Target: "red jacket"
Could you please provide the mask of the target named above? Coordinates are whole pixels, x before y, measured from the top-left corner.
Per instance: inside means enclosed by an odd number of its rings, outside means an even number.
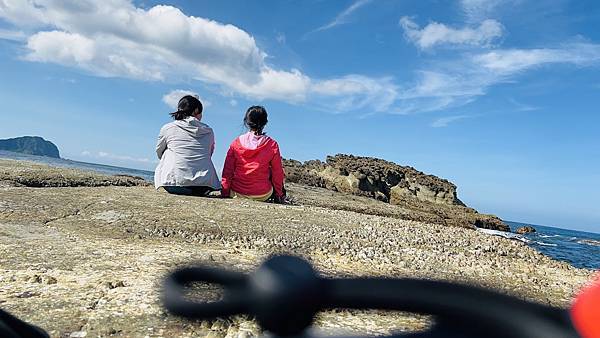
[[[571,318],[575,327],[580,335],[584,338],[595,338],[600,337],[600,273],[594,283],[579,294],[571,308]]]
[[[283,170],[282,161],[278,145],[276,141],[265,135],[261,136],[259,141],[254,149],[246,147],[242,144],[241,140],[245,135],[235,139],[231,144],[225,160],[222,176],[222,195],[226,197],[230,195],[230,190],[246,195],[265,195],[272,187],[274,192],[279,198],[284,195],[283,188],[285,175]]]

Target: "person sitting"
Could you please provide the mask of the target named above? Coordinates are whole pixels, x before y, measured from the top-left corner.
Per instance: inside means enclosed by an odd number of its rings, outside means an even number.
[[[175,120],[163,126],[160,131],[156,148],[157,155],[160,160],[155,171],[155,189],[162,187],[169,193],[182,195],[205,196],[210,192],[222,188],[211,158],[215,146],[213,130],[206,124],[201,123],[203,107],[199,99],[188,94],[178,101],[178,110],[170,114]]]
[[[231,144],[227,153],[222,174],[222,197],[246,198],[259,201],[266,201],[270,199],[277,203],[284,203],[285,197],[284,180],[285,176],[278,144],[275,140],[265,134],[263,130],[269,120],[266,109],[261,106],[252,106],[247,111],[244,118],[244,125],[248,128],[248,132],[236,138]]]

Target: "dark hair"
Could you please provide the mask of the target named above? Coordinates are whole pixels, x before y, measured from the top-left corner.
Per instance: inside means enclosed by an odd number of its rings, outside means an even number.
[[[247,111],[244,118],[244,123],[247,128],[254,131],[258,134],[263,134],[263,130],[268,121],[268,116],[267,112],[265,108],[261,106],[251,106]]]
[[[203,110],[202,104],[198,98],[190,95],[186,95],[179,100],[178,105],[178,111],[169,114],[176,120],[182,120],[195,114],[197,108],[201,114]]]

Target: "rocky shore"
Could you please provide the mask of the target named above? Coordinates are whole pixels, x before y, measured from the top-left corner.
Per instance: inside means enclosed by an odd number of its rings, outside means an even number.
[[[449,280],[489,287],[504,293],[546,304],[567,307],[578,289],[590,280],[593,272],[550,259],[520,242],[483,234],[468,227],[440,223],[441,216],[436,212],[378,201],[372,197],[296,183],[287,186],[294,205],[278,205],[241,200],[174,196],[154,189],[136,177],[115,177],[0,159],[0,307],[49,331],[52,337],[193,337],[247,337],[260,334],[253,320],[241,317],[211,322],[188,322],[169,316],[159,304],[160,281],[167,272],[182,264],[197,263],[225,266],[244,271],[251,271],[268,255],[278,252],[294,253],[309,258],[322,274],[330,276],[349,276],[368,275]],[[327,333],[350,332],[376,334],[424,329],[429,325],[429,318],[410,314],[339,310],[321,313],[316,326]]]
[[[355,195],[367,197],[396,206],[403,210],[403,219],[453,226],[472,228],[482,228],[503,231],[510,231],[510,227],[497,217],[493,215],[480,214],[475,210],[466,206],[457,196],[457,186],[447,180],[421,172],[411,167],[399,165],[395,163],[375,158],[339,154],[334,156],[328,156],[325,162],[314,160],[302,163],[294,160],[284,160],[287,177],[287,181]]]

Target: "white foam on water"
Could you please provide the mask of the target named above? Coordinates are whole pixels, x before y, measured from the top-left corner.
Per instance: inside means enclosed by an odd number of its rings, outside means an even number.
[[[531,241],[525,238],[521,235],[513,233],[495,230],[481,228],[477,228],[477,231],[490,235],[498,236],[503,237],[509,239],[518,240],[523,242],[528,243]]]
[[[562,236],[557,234],[551,235],[539,234],[538,236],[542,238],[549,238],[562,237]]]

